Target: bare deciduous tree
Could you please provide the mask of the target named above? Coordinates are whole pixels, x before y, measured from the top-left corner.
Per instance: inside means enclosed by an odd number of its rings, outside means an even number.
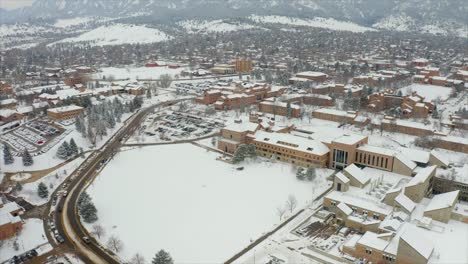
[[[170,86],[172,82],[172,77],[168,74],[164,74],[160,76],[159,82],[159,86],[163,88],[167,88],[170,87]]]
[[[286,211],[287,210],[283,207],[279,206],[278,208],[277,206],[277,214],[279,217],[281,222],[283,215],[284,217],[284,215]]]
[[[92,227],[92,234],[96,236],[97,236],[100,240],[101,236],[105,235],[105,231],[104,227],[98,224],[97,224]]]
[[[118,238],[114,236],[112,236],[108,239],[107,244],[107,246],[108,248],[116,253],[120,252],[123,248],[123,242]]]
[[[291,213],[293,212],[297,205],[297,200],[294,195],[292,195],[292,194],[288,196],[288,200],[286,201],[286,205],[288,209],[289,209]]]
[[[136,253],[132,258],[130,262],[132,264],[143,264],[145,263],[145,259],[144,259],[143,255],[139,254],[141,253]]]

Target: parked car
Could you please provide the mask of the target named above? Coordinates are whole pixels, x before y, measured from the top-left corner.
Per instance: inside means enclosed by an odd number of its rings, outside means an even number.
[[[86,236],[82,238],[83,240],[86,244],[90,244],[91,242],[89,238],[89,237]]]

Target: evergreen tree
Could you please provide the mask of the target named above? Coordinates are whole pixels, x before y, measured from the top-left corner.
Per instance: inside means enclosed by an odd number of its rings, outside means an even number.
[[[16,191],[21,191],[23,188],[22,184],[19,182],[17,182],[14,188]]]
[[[316,175],[316,169],[312,167],[311,167],[307,169],[306,176],[309,181],[313,181],[315,179]]]
[[[152,97],[151,91],[149,88],[146,93],[146,95],[147,99],[151,99]]]
[[[78,155],[79,153],[78,148],[73,138],[70,141],[69,148],[70,146],[70,150],[72,154],[73,155]]]
[[[42,181],[38,186],[38,196],[41,198],[47,198],[49,194],[49,192],[47,187]]]
[[[301,167],[299,167],[297,171],[296,176],[298,180],[304,180],[305,178],[304,169]]]
[[[59,147],[57,151],[56,156],[61,159],[66,160],[68,157],[67,145],[65,145],[66,141],[64,141],[60,147]]]
[[[172,258],[169,253],[161,249],[155,256],[152,261],[152,264],[172,264],[174,263]]]
[[[78,209],[81,216],[86,223],[92,223],[98,220],[97,211],[96,207],[94,205],[90,196],[85,192],[83,192],[80,196],[78,200]]]
[[[22,156],[23,165],[25,166],[29,166],[33,165],[33,159],[28,150],[26,149],[25,149]]]
[[[14,159],[11,153],[10,147],[6,144],[4,144],[3,147],[4,161],[5,165],[11,164],[14,163]]]
[[[67,157],[73,156],[71,155],[73,154],[69,144],[67,141],[64,141],[62,145],[63,145],[66,151],[66,153]]]
[[[78,115],[75,119],[75,127],[77,131],[81,132],[82,130],[82,125],[81,120],[79,116]]]
[[[291,103],[289,102],[287,102],[287,117],[290,118],[291,118],[292,114],[292,110]]]

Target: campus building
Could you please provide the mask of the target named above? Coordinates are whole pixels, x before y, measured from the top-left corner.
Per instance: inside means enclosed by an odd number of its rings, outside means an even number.
[[[440,262],[439,256],[440,250],[427,234],[433,231],[447,233],[452,233],[451,228],[455,227],[467,230],[464,226],[468,221],[467,205],[458,203],[459,190],[431,196],[431,182],[434,177],[435,165],[420,170],[415,177],[406,176],[370,168],[360,169],[352,164],[342,172],[335,173],[333,190],[324,196],[323,205],[323,210],[332,212],[335,218],[335,223],[355,231],[348,236],[342,247],[342,252],[357,259],[362,259],[364,264],[369,262],[386,264],[397,263],[419,263],[423,264]],[[441,228],[450,230],[436,231],[440,226],[445,224],[448,226]]]
[[[229,110],[242,108],[259,102],[268,98],[280,96],[284,92],[285,88],[281,87],[273,87],[264,83],[254,83],[233,82],[229,84],[216,86],[204,92],[204,96],[196,99],[196,102],[199,103],[208,105],[213,104],[216,110]]]
[[[47,110],[47,114],[50,119],[57,120],[71,119],[75,118],[84,112],[84,108],[79,106],[74,105],[71,105],[67,106],[49,109]]]
[[[328,75],[324,73],[320,72],[306,71],[307,72],[302,72],[298,73],[293,77],[289,79],[290,84],[293,84],[299,82],[305,82],[309,81],[321,83],[326,81],[328,77]]]
[[[0,200],[0,240],[4,240],[10,238],[14,236],[22,229],[23,223],[20,217],[24,212],[24,209],[14,202],[10,202],[5,204]]]
[[[253,64],[251,60],[249,59],[236,59],[235,64],[235,71],[238,72],[243,73],[247,73],[251,72],[253,68]]]
[[[271,114],[276,115],[285,116],[289,117],[296,118],[300,117],[301,113],[301,110],[299,106],[294,104],[282,102],[271,100],[266,100],[259,103],[259,111],[262,112]]]

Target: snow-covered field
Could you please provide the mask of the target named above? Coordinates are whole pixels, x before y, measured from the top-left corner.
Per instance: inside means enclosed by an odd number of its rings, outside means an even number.
[[[5,241],[3,245],[0,249],[0,262],[6,261],[16,255],[19,255],[37,247],[44,244],[48,244],[48,242],[44,232],[42,220],[33,218],[24,220],[25,223],[22,230],[18,236]],[[13,244],[16,239],[19,246],[19,251],[14,251]],[[43,247],[49,250],[41,250],[41,253],[53,249],[50,247]]]
[[[434,85],[416,84],[412,84],[412,85],[405,87],[401,88],[403,95],[407,95],[412,93],[410,92],[416,92],[427,100],[430,101],[434,100],[440,97],[441,100],[447,100],[452,92],[452,88]]]
[[[59,19],[55,22],[54,26],[60,28],[66,28],[70,27],[79,26],[90,22],[96,20],[96,18],[92,17],[74,17],[76,18]]]
[[[328,187],[324,176],[331,171],[326,169],[319,170],[317,179],[313,182],[301,182],[296,179],[295,172],[289,164],[268,162],[264,160],[242,164],[246,168],[242,171],[236,170],[236,166],[215,160],[219,155],[189,144],[151,147],[122,151],[105,168],[88,191],[93,198],[98,209],[99,223],[105,227],[108,235],[116,235],[125,242],[124,251],[118,254],[127,259],[139,251],[149,260],[161,248],[169,251],[177,263],[221,263],[246,246],[249,242],[279,223],[276,208],[284,205],[289,195],[293,193],[299,202],[299,207],[303,206]],[[105,244],[107,238],[103,238],[101,242]]]
[[[361,26],[357,24],[351,22],[341,21],[336,20],[332,18],[326,18],[316,17],[313,19],[306,19],[298,18],[283,16],[269,15],[271,16],[263,16],[253,15],[249,17],[252,21],[260,23],[282,24],[286,25],[301,26],[312,27],[323,28],[340,31],[348,31],[358,33],[369,31],[375,31],[375,29]]]
[[[94,74],[94,78],[100,78],[112,76],[117,79],[159,79],[160,76],[164,74],[168,74],[173,77],[180,74],[185,68],[172,69],[165,67],[127,67],[123,68],[111,67],[107,67],[105,68],[101,68],[99,73]]]
[[[186,30],[191,33],[210,32],[229,32],[257,28],[256,26],[245,23],[236,22],[232,22],[220,20],[214,20],[210,21],[204,20],[186,20],[178,23],[178,25],[182,27]]]
[[[140,43],[145,44],[165,41],[170,39],[171,37],[165,33],[157,29],[148,27],[143,25],[115,24],[112,24],[107,26],[102,26],[82,34],[78,36],[64,39],[55,43],[65,43],[70,42],[74,43],[79,42],[90,42],[91,45],[100,46],[111,45],[134,44]]]

